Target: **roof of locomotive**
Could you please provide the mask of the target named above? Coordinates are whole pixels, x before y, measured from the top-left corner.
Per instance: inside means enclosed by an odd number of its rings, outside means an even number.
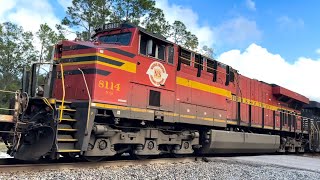
[[[140,26],[138,26],[128,22],[125,22],[121,23],[111,23],[105,24],[100,27],[95,29],[93,35],[91,37],[93,38],[99,34],[105,32],[117,29],[134,28],[138,28],[139,30],[139,31],[152,37],[160,40],[165,42],[169,44],[173,44],[173,43],[167,40],[163,35],[147,31],[146,29]],[[111,27],[113,28],[110,28]]]

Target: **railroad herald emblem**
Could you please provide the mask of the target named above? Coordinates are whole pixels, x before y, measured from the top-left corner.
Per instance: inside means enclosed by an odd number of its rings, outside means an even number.
[[[149,68],[146,73],[147,74],[149,75],[149,78],[151,82],[154,86],[158,87],[164,84],[168,76],[168,75],[165,68],[162,63],[156,62],[152,62],[154,63],[150,64]]]

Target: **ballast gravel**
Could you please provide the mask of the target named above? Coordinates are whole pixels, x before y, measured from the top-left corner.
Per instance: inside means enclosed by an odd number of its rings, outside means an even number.
[[[102,179],[111,180],[152,179],[156,180],[199,179],[222,179],[233,180],[262,179],[264,180],[275,179],[273,180],[282,179],[294,180],[299,179],[308,180],[315,179],[320,180],[320,171],[312,170],[305,170],[280,166],[276,165],[246,161],[242,162],[233,158],[208,158],[209,162],[200,161],[188,163],[178,163],[158,164],[126,166],[117,166],[93,168],[85,168],[62,170],[49,170],[39,171],[17,172],[7,172],[0,174],[0,179],[54,179],[58,180],[71,179],[91,179],[98,180]]]

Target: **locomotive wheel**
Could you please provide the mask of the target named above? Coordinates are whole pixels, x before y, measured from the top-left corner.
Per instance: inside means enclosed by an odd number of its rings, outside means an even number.
[[[82,159],[86,160],[84,161],[93,162],[98,162],[103,160],[107,157],[101,156],[82,156]]]

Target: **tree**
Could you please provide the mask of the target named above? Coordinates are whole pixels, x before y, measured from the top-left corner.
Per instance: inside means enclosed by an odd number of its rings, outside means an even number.
[[[31,62],[36,60],[36,52],[32,44],[33,40],[33,34],[30,32],[24,32],[22,27],[16,25],[9,22],[5,22],[0,25],[0,89],[4,90],[8,90],[15,91],[20,89],[20,81],[19,77],[21,76],[22,67],[31,64]],[[14,97],[12,94],[4,93],[0,93],[0,107],[4,108],[8,108],[10,99]],[[1,111],[0,113],[7,113],[9,112]]]
[[[203,45],[201,52],[202,50],[202,54],[210,58],[213,58],[214,54],[213,49],[208,47],[206,44],[204,47]]]
[[[185,39],[184,46],[189,49],[196,50],[199,44],[197,36],[188,31],[185,36],[186,36]]]
[[[168,37],[170,32],[171,27],[168,21],[166,21],[165,16],[162,10],[158,8],[153,8],[146,18],[142,23],[142,25],[144,25],[147,31],[163,35],[163,36]]]
[[[63,25],[76,29],[77,33],[81,35],[84,40],[89,40],[91,32],[97,27],[103,24],[105,24],[110,14],[111,1],[109,0],[72,0],[72,6],[68,7],[67,11],[66,12],[66,17],[62,20],[61,25],[56,26],[60,29],[58,30],[63,30]]]
[[[51,61],[50,60],[52,56],[52,49],[53,45],[57,43],[60,39],[61,40],[65,39],[64,35],[60,33],[58,34],[54,31],[45,23],[40,25],[40,28],[36,34],[40,41],[41,48],[40,46],[39,60],[40,62],[49,61]]]
[[[187,29],[184,23],[180,21],[176,21],[172,24],[171,28],[171,32],[170,36],[176,44],[178,44],[185,47],[186,48],[194,50],[198,47],[198,38],[193,34],[189,31]]]
[[[186,32],[186,26],[180,21],[174,21],[174,22],[171,26],[171,33],[170,35],[174,42],[175,43],[181,45],[184,43],[184,39]]]
[[[123,21],[130,22],[136,25],[140,25],[140,20],[152,10],[153,10],[155,5],[155,1],[153,0],[116,0],[118,1],[113,1],[112,5],[111,22],[119,22]]]
[[[143,25],[149,31],[160,34],[168,38],[172,38],[174,42],[189,49],[195,50],[198,45],[198,38],[188,30],[184,24],[180,21],[176,21],[171,25],[168,23],[162,10],[155,7],[155,0],[72,0],[72,5],[68,9],[66,13],[67,15],[57,27],[61,31],[66,29],[62,26],[67,26],[72,29],[76,30],[78,37],[89,41],[91,32],[97,27],[109,22],[111,23],[116,22],[121,22],[125,21],[130,22],[136,25]]]
[[[34,47],[32,43],[33,41],[33,34],[30,32],[23,32],[23,28],[9,22],[4,22],[6,23],[2,23],[0,32],[0,71],[1,79],[0,89],[6,89],[10,82],[15,80],[21,73],[21,68],[25,65],[30,65],[32,61],[36,61],[36,52]]]

